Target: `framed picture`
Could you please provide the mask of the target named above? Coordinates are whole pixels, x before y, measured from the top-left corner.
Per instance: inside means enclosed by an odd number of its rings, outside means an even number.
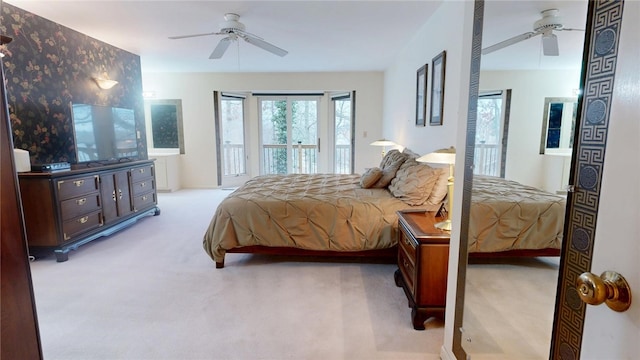
[[[429,125],[443,125],[443,119],[444,96],[445,74],[446,51],[445,50],[432,59],[431,95],[431,108]]]
[[[426,115],[427,103],[426,99],[427,79],[427,73],[428,65],[426,64],[417,70],[416,105],[416,126],[426,126]]]

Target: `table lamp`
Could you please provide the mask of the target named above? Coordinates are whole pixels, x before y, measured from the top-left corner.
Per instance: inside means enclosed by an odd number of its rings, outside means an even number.
[[[384,158],[386,151],[386,147],[389,146],[393,146],[398,145],[394,142],[389,140],[384,139],[377,140],[371,143],[370,144],[370,145],[375,146],[382,146],[382,157]]]
[[[445,230],[451,230],[451,214],[453,206],[453,188],[454,180],[453,169],[455,162],[455,149],[453,146],[449,148],[440,149],[417,158],[416,161],[420,162],[436,164],[449,164],[449,170],[448,187],[447,196],[448,200],[447,211],[447,219],[444,221],[436,223],[435,227]]]

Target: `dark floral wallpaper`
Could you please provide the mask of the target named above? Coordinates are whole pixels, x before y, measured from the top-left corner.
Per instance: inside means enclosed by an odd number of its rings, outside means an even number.
[[[140,134],[138,145],[139,159],[147,159],[140,57],[110,45],[6,3],[2,3],[0,18],[0,33],[13,38],[3,51],[5,56],[2,60],[5,68],[8,103],[13,135],[14,147],[29,151],[32,164],[66,161],[73,163],[77,162],[76,158],[71,111],[71,103],[76,103],[131,108],[135,110],[136,126]],[[99,89],[92,78],[105,76],[120,83],[108,90]]]

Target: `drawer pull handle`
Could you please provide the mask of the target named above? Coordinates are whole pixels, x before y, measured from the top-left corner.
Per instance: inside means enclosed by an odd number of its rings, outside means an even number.
[[[145,201],[147,200],[147,196],[145,195],[146,196],[142,196],[142,200]]]
[[[407,238],[404,238],[405,245],[406,244],[409,246],[411,246],[411,244]]]
[[[406,260],[403,260],[404,266],[404,267],[408,269],[409,265]]]
[[[87,216],[85,216],[79,219],[78,220],[79,223],[82,224],[86,223],[89,219],[89,217]]]
[[[123,197],[123,193],[121,189],[118,189],[118,196],[121,201]]]
[[[80,187],[84,184],[84,180],[77,180],[73,181],[73,182],[76,187]]]
[[[145,169],[144,168],[140,168],[139,171],[142,175],[145,171]]]
[[[145,187],[146,185],[146,183],[145,182],[141,182],[140,185],[141,187]]]
[[[113,189],[112,196],[113,201],[116,201],[116,191],[114,190]]]
[[[81,206],[85,204],[87,200],[87,198],[84,198],[76,200],[76,204],[79,206]]]

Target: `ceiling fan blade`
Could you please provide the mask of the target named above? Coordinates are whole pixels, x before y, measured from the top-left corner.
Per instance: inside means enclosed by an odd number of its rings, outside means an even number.
[[[189,35],[173,36],[167,37],[170,39],[182,39],[187,38],[204,36],[215,35],[219,35],[222,33],[216,32],[210,32],[212,33],[193,34]]]
[[[569,28],[563,28],[565,27],[558,29],[554,29],[557,31],[585,31],[585,29]]]
[[[539,32],[528,32],[511,38],[490,46],[482,49],[482,54],[485,55],[490,53],[501,49],[519,42],[527,39],[531,38],[540,34]]]
[[[558,56],[559,54],[559,50],[557,37],[556,35],[551,33],[552,34],[545,34],[542,36],[543,54],[546,56]]]
[[[240,38],[241,37],[247,42],[263,49],[274,54],[282,57],[288,54],[288,51],[284,50],[261,39],[251,36],[247,34],[239,34]]]
[[[227,37],[220,40],[220,41],[209,57],[209,59],[220,59],[224,54],[232,41],[231,37]]]

